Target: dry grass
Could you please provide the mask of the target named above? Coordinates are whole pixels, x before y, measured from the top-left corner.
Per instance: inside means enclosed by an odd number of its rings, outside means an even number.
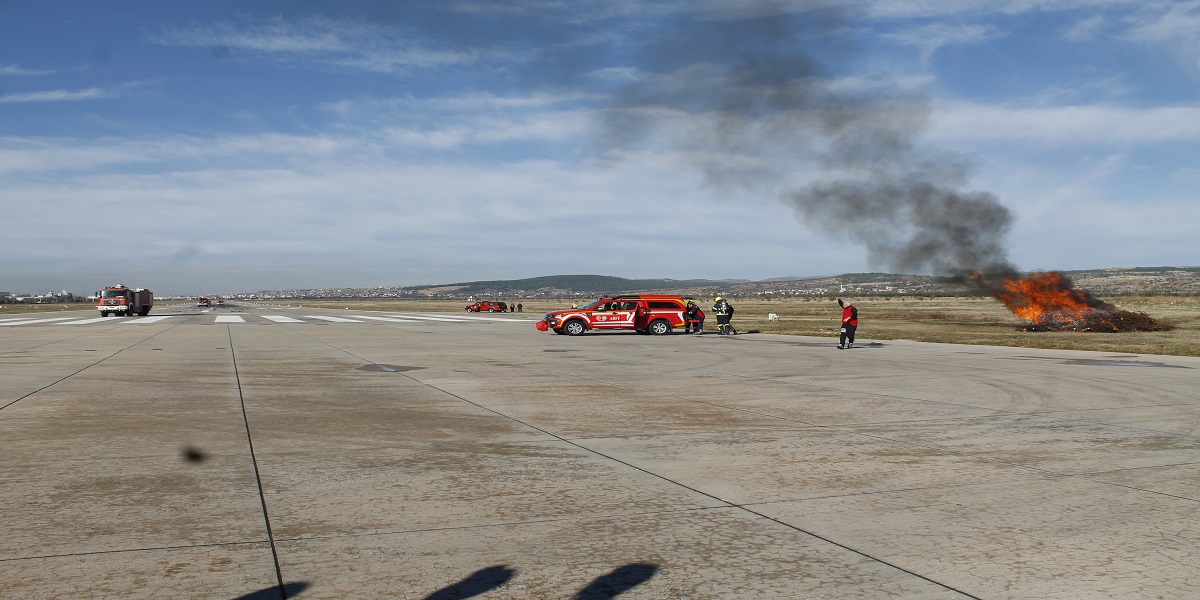
[[[929,342],[1085,350],[1120,353],[1200,356],[1200,297],[1129,296],[1106,300],[1122,309],[1147,313],[1158,320],[1172,323],[1176,329],[1166,332],[1088,333],[1074,332],[1026,332],[1019,330],[1025,322],[1010,313],[997,301],[986,298],[850,298],[858,308],[860,316],[859,341],[905,339]],[[738,330],[835,338],[840,324],[840,310],[832,299],[816,298],[764,300],[757,298],[730,298],[737,310],[734,322]],[[343,301],[307,301],[299,304],[312,307],[400,312],[462,312],[467,301],[418,300],[379,302]],[[540,315],[546,311],[570,306],[572,300],[522,299],[525,314]],[[768,312],[779,314],[779,321],[767,321]]]
[[[91,303],[71,303],[69,304],[0,304],[0,318],[6,315],[25,314],[33,313],[34,315],[42,313],[95,309],[95,305]]]
[[[852,299],[860,314],[859,340],[907,339],[928,342],[1085,350],[1124,353],[1200,356],[1200,297],[1148,297],[1125,297],[1112,303],[1125,310],[1144,312],[1157,319],[1175,326],[1174,331],[1162,332],[1091,333],[1087,332],[1028,332],[1020,330],[1025,322],[1009,312],[998,302],[989,298],[931,298]],[[775,333],[836,337],[840,322],[840,310],[832,300],[788,300],[766,301],[746,299],[739,303],[735,323],[741,331],[754,330]],[[776,312],[781,318],[776,322],[767,321],[766,314]]]

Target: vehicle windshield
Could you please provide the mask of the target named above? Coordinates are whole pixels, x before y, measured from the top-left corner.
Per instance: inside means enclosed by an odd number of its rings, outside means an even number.
[[[608,301],[607,299],[600,299],[580,307],[581,310],[592,310]]]
[[[102,298],[121,298],[125,297],[126,293],[124,290],[119,291],[109,290],[104,290],[101,295]]]

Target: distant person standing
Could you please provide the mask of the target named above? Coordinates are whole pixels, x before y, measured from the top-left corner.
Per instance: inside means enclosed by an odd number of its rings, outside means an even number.
[[[703,330],[703,323],[705,315],[694,300],[688,300],[685,310],[684,318],[685,320],[685,335],[690,330],[696,334],[702,334]]]
[[[718,335],[732,335],[736,333],[730,322],[734,312],[732,305],[722,297],[718,296],[714,301],[713,311],[716,316],[718,325]]]
[[[855,334],[858,324],[858,312],[856,307],[852,304],[846,305],[840,297],[837,301],[842,310],[843,308],[840,335],[840,342],[837,349],[852,349],[855,338]]]
[[[518,302],[516,306],[517,307],[517,311],[518,313],[523,312],[523,307],[522,303]]]

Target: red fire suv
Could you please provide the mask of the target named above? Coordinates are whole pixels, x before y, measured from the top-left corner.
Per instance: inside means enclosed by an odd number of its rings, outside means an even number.
[[[507,304],[503,302],[482,301],[466,306],[465,310],[469,312],[479,312],[483,311],[490,312],[506,312],[508,308]]]
[[[673,328],[683,326],[686,300],[680,296],[664,295],[630,295],[599,299],[582,307],[549,312],[537,325],[538,330],[552,330],[557,334],[580,335],[591,329],[602,330],[614,330],[631,329],[641,333],[661,335],[670,333]]]

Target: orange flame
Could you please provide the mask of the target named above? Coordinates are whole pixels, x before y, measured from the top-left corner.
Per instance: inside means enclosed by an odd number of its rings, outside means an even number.
[[[1108,312],[1113,308],[1105,303],[1094,298],[1086,291],[1081,289],[1072,289],[1070,279],[1058,272],[1034,272],[1021,279],[1004,278],[1003,290],[997,291],[996,295],[1013,313],[1035,323],[1044,323],[1052,319],[1056,321],[1083,320],[1091,314],[1098,312]]]
[[[1122,310],[1095,298],[1087,290],[1073,288],[1070,278],[1058,272],[1034,272],[1024,276],[999,276],[1000,282],[975,272],[970,276],[978,286],[1003,302],[1009,310],[1030,322],[1025,331],[1166,331],[1173,328],[1172,324],[1159,322],[1146,314]]]

